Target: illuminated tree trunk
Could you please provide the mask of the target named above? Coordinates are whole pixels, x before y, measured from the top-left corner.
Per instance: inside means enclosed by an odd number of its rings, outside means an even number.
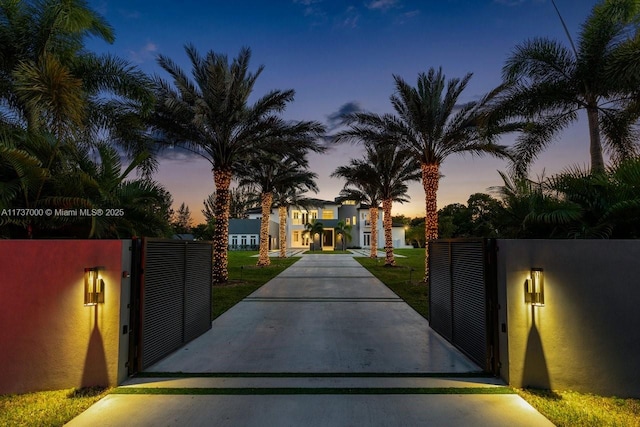
[[[214,206],[214,212],[216,223],[213,235],[213,259],[212,274],[214,283],[225,283],[228,279],[228,261],[227,257],[228,245],[228,234],[230,203],[231,199],[229,189],[232,177],[232,172],[228,169],[214,169],[213,173],[216,190],[216,196]]]
[[[370,245],[371,249],[370,254],[370,258],[377,258],[377,244],[378,238],[377,234],[378,208],[377,203],[374,207],[373,204],[370,208],[371,238],[371,243]]]
[[[392,226],[392,216],[391,218],[392,200],[390,199],[386,199],[382,201],[383,209],[383,223],[385,242],[385,266],[395,266],[395,261],[393,253]]]
[[[261,193],[261,202],[262,214],[260,230],[259,255],[257,266],[266,266],[270,265],[269,252],[269,224],[272,200],[273,200],[273,192]]]
[[[281,259],[286,257],[286,249],[287,241],[286,230],[287,208],[286,206],[279,206],[278,210],[279,216],[279,243],[280,251],[279,255]]]
[[[433,164],[421,163],[422,181],[425,194],[425,271],[424,282],[427,283],[429,278],[429,241],[438,238],[438,224],[437,201],[437,193],[439,181],[439,164]]]

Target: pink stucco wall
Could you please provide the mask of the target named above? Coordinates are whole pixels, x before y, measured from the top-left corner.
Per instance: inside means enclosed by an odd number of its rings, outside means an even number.
[[[122,263],[122,240],[0,240],[0,394],[100,385],[115,385],[117,381]],[[105,304],[84,307],[83,282],[84,267],[104,266]]]

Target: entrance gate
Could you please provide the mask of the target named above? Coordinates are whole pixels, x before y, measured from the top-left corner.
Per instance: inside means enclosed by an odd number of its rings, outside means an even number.
[[[494,239],[455,239],[429,241],[429,284],[430,326],[464,353],[486,371],[497,375],[499,371],[498,349],[496,245]]]
[[[132,272],[131,325],[129,348],[129,374],[142,371],[188,342],[199,336],[211,328],[212,282],[212,247],[211,243],[176,240],[151,239],[134,240],[133,245],[134,259]]]

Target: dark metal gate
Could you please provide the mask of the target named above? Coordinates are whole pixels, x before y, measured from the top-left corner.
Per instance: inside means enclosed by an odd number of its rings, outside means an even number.
[[[429,264],[430,324],[433,329],[448,340],[486,371],[494,374],[498,374],[497,293],[496,248],[495,239],[456,239],[454,240],[438,240],[429,242]]]
[[[212,247],[211,243],[190,241],[155,239],[134,240],[134,265],[132,281],[132,301],[129,370],[130,374],[143,370],[193,339],[199,336],[211,328],[212,256]]]

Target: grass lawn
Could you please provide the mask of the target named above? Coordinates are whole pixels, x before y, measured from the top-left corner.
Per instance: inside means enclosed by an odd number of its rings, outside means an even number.
[[[558,427],[589,427],[593,426],[604,427],[640,427],[640,399],[625,399],[613,397],[603,397],[595,395],[568,391],[551,392],[547,390],[517,389],[515,391]]]
[[[70,389],[30,393],[18,395],[0,395],[0,426],[31,426],[35,427],[56,426],[62,426],[78,415],[107,394],[112,389],[96,388],[88,388],[84,389]]]
[[[355,258],[358,262],[366,268],[413,308],[424,317],[427,318],[428,314],[428,288],[422,281],[424,274],[424,265],[425,249],[395,249],[394,254],[401,255],[405,257],[395,257],[396,266],[392,267],[384,267],[384,258],[370,259],[372,258]]]
[[[213,300],[212,309],[212,315],[214,319],[223,313],[277,275],[289,266],[296,262],[300,258],[271,258],[271,265],[266,267],[257,267],[256,264],[258,258],[253,256],[259,252],[255,251],[228,251],[228,261],[229,281],[225,284],[213,286],[212,295]]]

